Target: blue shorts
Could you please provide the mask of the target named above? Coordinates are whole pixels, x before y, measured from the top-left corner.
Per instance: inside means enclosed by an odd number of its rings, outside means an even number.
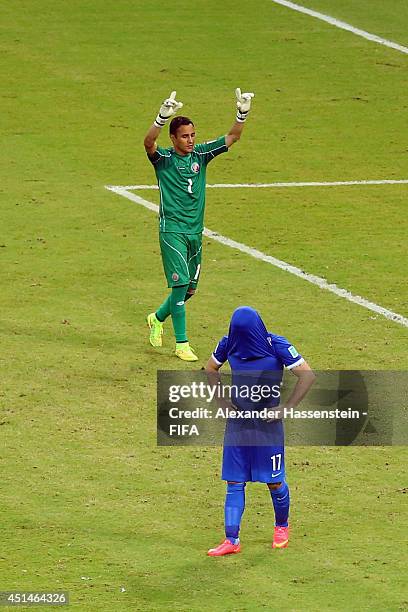
[[[244,445],[224,444],[223,453],[222,474],[221,478],[226,481],[245,482],[252,482],[273,483],[285,481],[285,459],[284,436],[283,425],[281,421],[277,421],[273,423],[273,439],[270,445],[265,444],[263,439],[263,445]],[[226,433],[226,440],[231,442],[235,436],[231,436],[230,432]]]

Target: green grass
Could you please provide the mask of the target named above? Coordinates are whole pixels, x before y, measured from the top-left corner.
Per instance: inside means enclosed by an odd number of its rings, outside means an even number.
[[[156,369],[184,369],[173,357],[172,334],[167,324],[164,349],[156,352],[148,346],[144,318],[166,294],[153,213],[103,189],[106,184],[154,183],[154,175],[141,143],[162,99],[174,88],[197,124],[199,140],[226,132],[234,117],[234,88],[256,91],[253,109],[241,142],[210,166],[208,182],[258,182],[406,178],[406,56],[266,1],[237,7],[232,1],[178,2],[169,9],[164,2],[71,2],[67,4],[21,0],[3,7],[2,58],[2,162],[0,246],[1,312],[0,460],[2,479],[0,590],[69,589],[72,608],[85,611],[172,610],[401,610],[408,604],[403,582],[406,555],[400,546],[407,528],[402,479],[405,448],[288,448],[288,476],[293,498],[291,548],[274,555],[270,549],[272,514],[269,496],[261,485],[248,487],[248,502],[242,530],[244,553],[232,559],[207,559],[204,552],[222,537],[223,493],[219,448],[156,448]],[[206,226],[313,273],[406,316],[406,185],[344,188],[209,191]],[[204,267],[199,294],[187,304],[190,335],[204,365],[237,305],[247,302],[259,309],[271,330],[289,336],[315,369],[406,369],[406,328],[264,263],[205,238]],[[369,16],[363,2],[315,2],[312,6],[403,44],[408,21],[403,1],[373,2]],[[156,192],[143,195],[157,202]]]
[[[373,34],[390,39],[391,41],[401,45],[408,45],[408,39],[407,34],[404,24],[408,18],[408,10],[406,4],[396,0],[387,0],[387,4],[379,0],[370,0],[369,4],[355,0],[343,0],[335,2],[331,0],[303,0],[300,4],[313,10],[322,12],[344,21],[357,28],[365,30]],[[398,60],[394,63],[398,64]]]

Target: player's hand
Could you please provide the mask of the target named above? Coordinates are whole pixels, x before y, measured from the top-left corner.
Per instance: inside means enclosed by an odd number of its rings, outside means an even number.
[[[169,118],[177,113],[183,106],[182,102],[178,102],[176,99],[176,91],[172,91],[169,97],[165,100],[161,106],[158,114],[154,123],[157,127],[161,128],[165,125]]]
[[[176,91],[172,91],[169,97],[165,100],[160,108],[159,114],[166,119],[177,113],[176,112],[183,107],[183,103],[176,101]]]
[[[254,93],[249,92],[241,93],[241,89],[237,88],[235,92],[237,100],[237,122],[243,122],[246,120],[249,110],[250,112],[252,98],[254,97]]]
[[[278,406],[269,410],[274,414],[273,418],[267,417],[264,420],[268,423],[270,423],[282,419],[284,415],[284,410],[286,409],[282,406],[280,405]]]

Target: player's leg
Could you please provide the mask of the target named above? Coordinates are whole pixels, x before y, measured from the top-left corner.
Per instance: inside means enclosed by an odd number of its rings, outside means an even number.
[[[167,297],[157,310],[156,312],[150,313],[147,317],[147,323],[150,329],[149,340],[151,345],[155,347],[162,347],[163,324],[170,314],[170,303],[171,293]],[[171,260],[172,252],[169,245],[166,244],[162,239],[162,234],[159,232],[159,242],[161,250],[162,263],[168,283],[168,286],[171,287],[169,280],[169,271],[172,267],[173,262]],[[171,235],[168,235],[168,238],[166,242],[171,241]]]
[[[248,455],[251,449],[243,446],[235,446],[230,445],[224,446],[223,455],[222,478],[227,481],[227,486],[224,511],[225,527],[225,536],[234,544],[239,544],[239,534],[242,516],[245,508],[245,489],[246,483],[250,478]]]
[[[242,516],[245,508],[245,482],[227,482],[227,487],[224,508],[225,536],[225,540],[218,546],[209,550],[207,554],[210,556],[222,556],[228,554],[235,554],[241,551],[239,534]]]
[[[176,347],[175,352],[176,356],[185,361],[193,362],[198,360],[197,356],[190,345],[187,337],[186,326],[186,319],[185,298],[188,287],[187,285],[177,287],[173,287],[171,297],[171,314],[174,332],[176,340]]]
[[[190,278],[190,282],[186,294],[185,301],[191,298],[196,292],[199,280],[201,270],[202,252],[202,234],[197,234],[193,235],[189,235],[189,248],[188,263]]]
[[[285,479],[285,460],[284,433],[282,421],[276,421],[267,425],[270,429],[270,439],[273,440],[273,444],[269,446],[261,446],[253,447],[253,463],[251,467],[252,480],[256,480],[267,484],[270,493],[275,515],[275,523],[273,544],[273,548],[283,548],[288,545],[289,531],[289,526],[288,521],[290,505],[290,498],[289,489]]]
[[[154,314],[159,322],[163,324],[167,318],[171,315],[172,309],[172,293],[171,291],[164,301],[159,307]],[[184,302],[186,302],[195,294],[195,289],[191,289],[188,285],[184,298]],[[184,284],[182,288],[185,288]]]
[[[277,486],[275,485],[268,485],[272,499],[275,512],[275,525],[272,546],[275,549],[287,548],[289,541],[289,526],[288,519],[290,503],[290,498],[289,489],[287,483],[284,481]]]
[[[170,314],[176,340],[176,356],[186,361],[194,361],[198,359],[188,341],[186,330],[186,320],[185,303],[195,292],[199,277],[201,258],[201,234],[192,235],[166,234],[160,234],[160,241],[163,264],[169,285],[172,289],[171,293],[154,315],[160,326]]]
[[[171,293],[156,312],[148,316],[148,322],[150,329],[150,341],[153,346],[161,346],[161,336],[163,332],[163,323],[167,317],[171,315],[176,341],[176,355],[185,361],[194,361],[198,359],[189,346],[186,330],[185,297],[190,281],[188,265],[188,241],[183,234],[169,233],[160,233],[159,238],[163,265],[168,284],[171,289]]]
[[[162,323],[164,323],[166,319],[170,316],[171,312],[171,303],[170,305],[171,297],[171,293],[170,293],[161,305],[160,305],[155,314],[158,320]]]
[[[249,473],[246,447],[232,446],[224,446],[223,453],[222,479],[227,481],[227,485],[224,508],[225,539],[219,546],[208,551],[208,556],[221,556],[227,554],[236,553],[241,551],[239,536],[242,516],[245,508],[245,489],[246,483],[249,478]]]
[[[273,433],[274,445],[266,448],[269,450],[269,462],[270,476],[267,482],[273,504],[275,515],[275,526],[280,527],[287,528],[290,504],[290,498],[289,489],[285,479],[285,454],[283,426],[282,421],[277,421],[272,424],[275,431]]]
[[[267,483],[271,497],[275,515],[275,524],[272,548],[287,548],[289,539],[289,525],[288,521],[290,506],[290,494],[288,485],[285,479],[285,457],[284,446],[278,446],[270,447],[270,457],[271,473],[270,482]]]
[[[283,481],[267,483],[272,500],[275,516],[275,525],[278,527],[288,527],[288,521],[290,505],[290,494],[287,482],[284,479]]]
[[[147,320],[150,330],[150,343],[155,347],[162,346],[163,323],[171,315],[177,343],[177,336],[185,336],[185,315],[183,320],[182,314],[177,306],[179,302],[185,300],[184,294],[185,294],[187,285],[183,285],[182,287],[174,287],[170,293],[154,314],[152,313],[148,315]],[[180,288],[182,291],[182,296],[180,293]],[[182,333],[178,333],[179,329]],[[187,340],[181,340],[184,342]],[[175,315],[173,319],[173,314]]]
[[[239,544],[239,535],[242,517],[245,507],[245,482],[232,482],[227,482],[227,486],[224,509],[225,536],[231,543],[235,545]]]
[[[185,310],[185,302],[193,296],[196,290],[200,271],[201,255],[201,234],[195,235],[186,235],[184,236],[187,246],[187,256],[186,258],[189,276],[189,283],[184,292],[184,303],[183,307]],[[190,346],[186,336],[185,342],[178,339],[176,334],[176,355],[182,359],[188,361],[195,361],[198,359],[193,350]]]
[[[173,328],[176,341],[176,355],[186,361],[197,361],[197,357],[189,345],[188,339],[186,333],[186,325],[185,298],[187,290],[187,285],[173,287],[169,296],[156,313],[149,314],[147,319],[150,329],[150,343],[154,346],[162,346],[163,323],[165,319],[161,320],[161,317],[170,315],[172,320]]]
[[[169,294],[165,301],[161,305],[155,314],[158,320],[162,323],[170,316],[171,312],[171,294]],[[196,283],[192,284],[192,282],[188,287],[184,298],[184,302],[186,302],[192,297],[193,297],[196,291]]]
[[[150,331],[149,338],[150,344],[154,347],[161,347],[162,345],[163,326],[164,318],[162,321],[158,316],[158,312],[154,313],[154,312],[147,315],[147,323],[149,327]]]
[[[187,290],[188,285],[173,286],[170,296],[170,311],[176,343],[179,344],[188,343],[186,331],[185,295]]]
[[[185,292],[184,299],[184,304],[195,294],[198,282],[201,264],[201,242],[197,254],[189,257],[188,262],[188,266],[191,280]],[[185,360],[190,361],[195,361],[197,358],[193,350],[190,346],[184,346],[177,340],[176,355]],[[196,248],[196,239],[193,242],[193,248]],[[191,252],[191,243],[190,245],[189,252]],[[159,319],[160,317],[160,313],[158,313]]]
[[[273,483],[268,483],[269,492],[271,496],[275,514],[275,521],[274,536],[272,546],[274,548],[285,548],[288,546],[289,536],[289,525],[288,521],[290,505],[290,495],[289,488],[285,480],[281,482]]]

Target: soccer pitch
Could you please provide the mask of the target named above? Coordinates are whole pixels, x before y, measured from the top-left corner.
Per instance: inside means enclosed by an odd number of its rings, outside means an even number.
[[[288,447],[287,469],[292,498],[290,548],[272,552],[273,513],[268,492],[260,485],[249,486],[242,531],[243,552],[231,558],[209,559],[204,553],[222,539],[224,484],[219,480],[221,448],[161,448],[156,446],[156,371],[190,367],[174,359],[171,326],[167,323],[163,349],[156,351],[148,344],[145,317],[166,295],[157,236],[158,191],[139,187],[154,185],[154,174],[143,150],[143,138],[163,99],[175,88],[188,115],[195,119],[198,143],[225,133],[233,122],[235,87],[257,94],[240,142],[209,166],[207,200],[203,269],[197,296],[187,304],[189,334],[203,367],[237,306],[247,303],[259,310],[271,331],[289,336],[314,369],[407,370],[407,114],[408,8],[402,0],[363,0],[304,0],[300,5],[332,20],[271,0],[239,5],[230,1],[164,2],[23,0],[3,6],[1,111],[3,119],[1,230],[1,442],[2,552],[0,556],[0,591],[69,591],[71,608],[87,611],[178,610],[404,610],[408,604],[405,582],[407,524],[404,479],[407,452],[405,447]],[[122,186],[122,193],[106,190],[107,185]],[[165,132],[159,143],[168,146]]]

